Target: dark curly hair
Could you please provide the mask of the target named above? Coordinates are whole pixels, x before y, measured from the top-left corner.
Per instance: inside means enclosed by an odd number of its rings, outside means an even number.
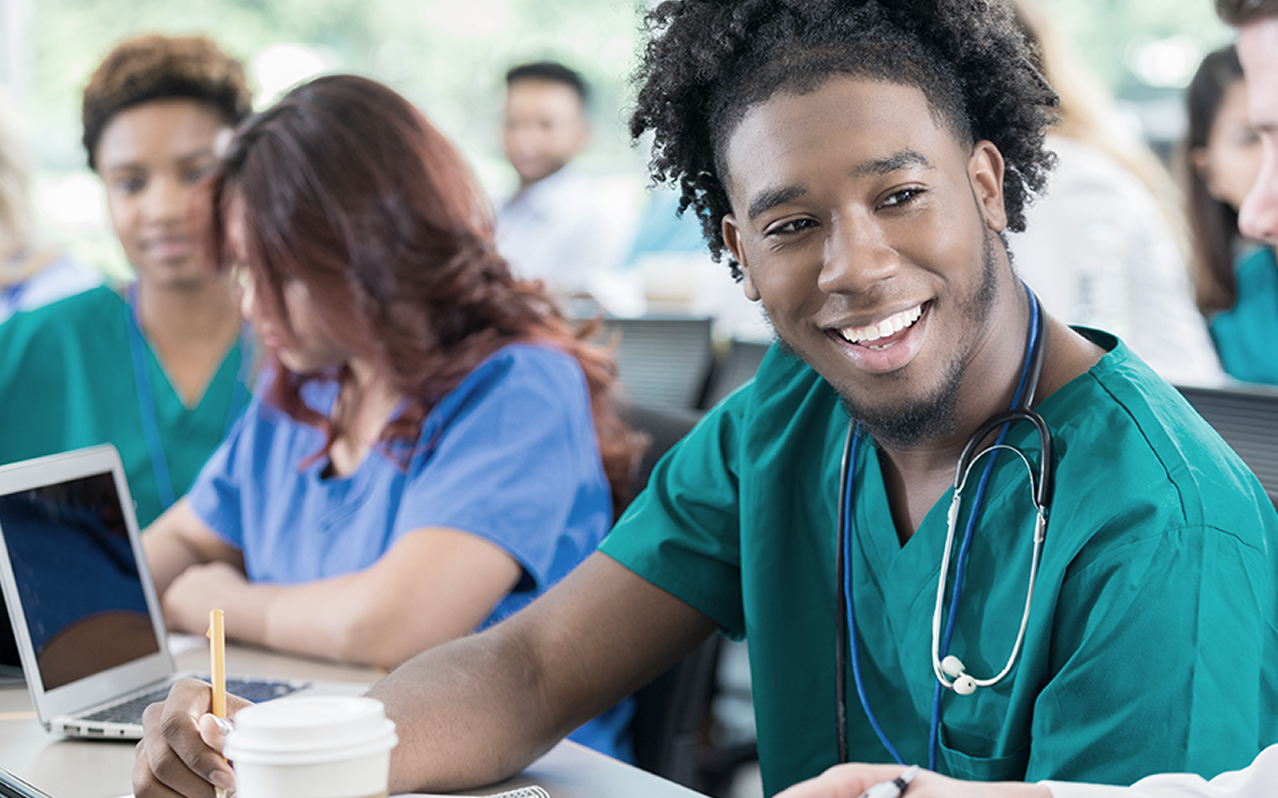
[[[82,104],[83,142],[90,168],[96,170],[96,146],[106,126],[118,113],[146,102],[168,99],[190,99],[205,103],[218,112],[229,126],[235,126],[251,113],[251,92],[241,63],[223,52],[215,42],[204,36],[173,37],[148,33],[122,41],[110,51],[92,75],[85,89]]]
[[[1044,134],[1053,121],[1057,97],[1036,67],[1005,3],[992,0],[666,0],[646,18],[650,39],[633,80],[640,86],[629,132],[636,138],[650,130],[655,133],[650,168],[654,181],[676,183],[682,192],[679,211],[694,208],[716,261],[724,255],[721,221],[730,211],[723,159],[729,137],[749,109],[782,90],[804,93],[818,89],[833,75],[857,76],[920,88],[939,117],[964,141],[989,140],[997,146],[1005,160],[1004,194],[1009,230],[1024,230],[1024,206],[1044,185],[1055,158],[1043,148]],[[740,266],[729,256],[734,276],[740,277]]]

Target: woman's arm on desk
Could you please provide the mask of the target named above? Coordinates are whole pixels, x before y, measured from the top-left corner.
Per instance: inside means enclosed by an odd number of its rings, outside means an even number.
[[[494,606],[517,585],[522,568],[504,549],[475,536],[449,529],[431,528],[407,533],[370,568],[328,579],[293,585],[248,582],[243,570],[223,561],[191,566],[172,580],[162,597],[165,617],[173,629],[198,634],[206,628],[209,609],[220,608],[226,611],[228,635],[237,640],[304,655],[391,668],[428,647],[471,633],[492,611]]]
[[[190,568],[202,564],[221,562],[234,566],[243,573],[243,560],[240,551],[214,535],[194,513],[185,499],[180,499],[148,527],[142,536],[142,544],[158,596],[163,597],[175,579]],[[204,624],[197,631],[202,634],[207,625],[207,612]]]

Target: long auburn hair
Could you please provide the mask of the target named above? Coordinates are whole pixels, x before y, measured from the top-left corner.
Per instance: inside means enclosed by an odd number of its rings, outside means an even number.
[[[1234,269],[1234,244],[1240,235],[1237,210],[1212,196],[1205,177],[1194,165],[1192,155],[1196,149],[1207,147],[1212,126],[1229,88],[1244,77],[1235,46],[1231,44],[1210,53],[1202,60],[1186,91],[1187,127],[1181,150],[1178,155],[1185,187],[1187,217],[1191,231],[1194,254],[1193,276],[1198,308],[1206,315],[1232,308],[1237,300],[1237,287]]]
[[[618,507],[628,499],[628,485],[646,440],[620,420],[612,401],[616,367],[604,350],[586,342],[596,325],[573,328],[538,283],[515,280],[495,247],[487,202],[458,153],[411,103],[384,85],[355,75],[322,76],[292,90],[272,107],[248,119],[238,131],[209,183],[211,261],[225,270],[239,254],[256,291],[258,311],[283,330],[292,331],[283,295],[290,280],[304,284],[317,311],[314,324],[383,374],[406,401],[403,411],[383,432],[382,441],[398,452],[406,442],[411,450],[431,409],[490,354],[513,342],[546,342],[575,357],[585,375],[604,469]],[[322,456],[341,432],[336,422],[307,406],[299,392],[308,381],[335,377],[345,386],[353,377],[348,367],[327,375],[294,374],[276,360],[270,399],[297,420],[320,427],[327,437]],[[243,222],[242,252],[234,253],[226,232],[233,213]]]

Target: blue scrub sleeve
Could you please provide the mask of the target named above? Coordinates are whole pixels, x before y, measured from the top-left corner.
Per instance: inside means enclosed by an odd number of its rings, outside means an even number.
[[[235,467],[242,450],[251,450],[251,435],[262,422],[262,387],[260,382],[253,399],[234,424],[229,434],[212,454],[199,473],[184,498],[191,510],[221,539],[240,550],[244,549],[244,535],[240,475]]]
[[[557,579],[564,563],[579,563],[596,545],[583,530],[607,528],[611,520],[610,490],[603,472],[584,376],[575,360],[559,351],[535,346],[510,347],[479,366],[441,405],[423,430],[422,441],[433,446],[415,465],[394,523],[393,538],[417,529],[439,526],[476,535],[504,549],[521,564],[528,576],[518,589],[541,588]],[[583,524],[582,514],[599,517]]]

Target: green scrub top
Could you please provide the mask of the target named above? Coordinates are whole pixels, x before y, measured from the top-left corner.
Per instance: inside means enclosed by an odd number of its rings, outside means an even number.
[[[1229,377],[1248,382],[1278,384],[1278,300],[1278,264],[1273,247],[1263,246],[1254,249],[1239,259],[1235,270],[1237,297],[1234,307],[1215,315],[1210,322],[1210,331],[1223,367]]]
[[[1181,397],[1111,335],[1081,330],[1109,351],[1096,366],[1038,405],[1053,434],[1056,486],[1023,653],[1007,680],[969,696],[943,692],[938,771],[975,780],[1077,780],[1126,784],[1160,770],[1211,774],[1248,764],[1263,746],[1278,739],[1274,577],[1278,572],[1278,517],[1254,475]],[[607,555],[711,617],[727,635],[748,640],[764,788],[769,795],[835,764],[836,508],[840,460],[849,420],[833,389],[808,367],[773,347],[754,380],[724,401],[657,465],[649,485],[600,547]],[[898,542],[874,445],[863,438],[854,479],[852,565],[860,664],[871,708],[907,762],[926,764],[934,685],[931,661],[931,624],[950,497],[947,491],[904,547]],[[1004,453],[994,471],[972,545],[952,650],[978,679],[995,674],[1007,659],[1021,620],[1032,549],[1033,511],[1027,474],[1019,459]],[[889,761],[856,698],[848,661],[848,734],[853,761]],[[1026,424],[1009,435],[1037,467],[1038,435]]]
[[[143,429],[140,401],[133,371],[127,324],[128,305],[117,291],[104,285],[38,309],[14,315],[0,326],[0,464],[108,442],[119,450],[141,528],[149,525],[163,510]],[[185,407],[148,342],[146,354],[153,397],[141,401],[152,401],[175,496],[184,494],[209,455],[219,444],[248,395],[236,390],[243,353],[239,341],[230,349],[195,408]]]

